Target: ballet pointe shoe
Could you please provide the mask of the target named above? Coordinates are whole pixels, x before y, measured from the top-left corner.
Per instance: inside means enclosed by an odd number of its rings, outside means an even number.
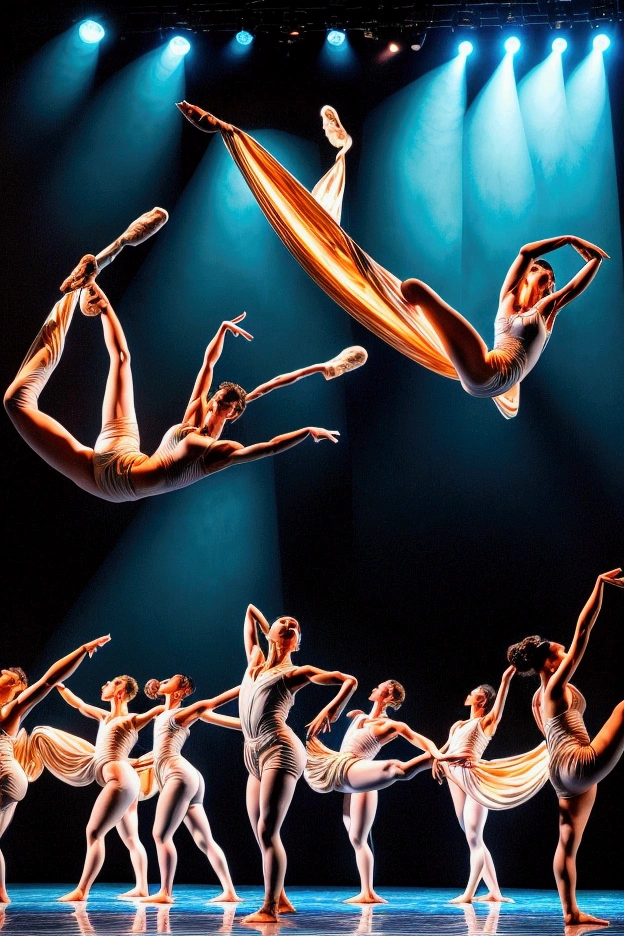
[[[88,254],[83,256],[77,265],[61,285],[60,290],[63,293],[68,293],[85,286],[95,278],[99,272],[98,264],[95,255]]]
[[[367,361],[368,355],[367,351],[361,346],[353,346],[343,350],[339,355],[329,361],[325,364],[323,373],[326,380],[333,379],[360,367]]]
[[[81,312],[88,317],[94,317],[100,314],[109,304],[107,297],[96,283],[93,282],[81,289],[79,303]]]

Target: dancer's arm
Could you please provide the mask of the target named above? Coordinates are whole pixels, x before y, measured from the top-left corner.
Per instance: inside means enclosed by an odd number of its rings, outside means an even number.
[[[247,609],[244,622],[244,643],[246,655],[249,665],[257,665],[266,657],[259,642],[258,627],[266,637],[270,629],[270,624],[257,607],[250,603]]]
[[[601,609],[605,584],[611,584],[624,589],[624,579],[621,568],[617,568],[608,572],[599,575],[592,591],[578,619],[573,639],[567,652],[561,664],[548,681],[547,692],[553,701],[559,700],[563,695],[566,686],[581,661],[587,646],[590,634]]]
[[[236,324],[246,317],[245,311],[232,320],[222,322],[217,332],[205,351],[203,364],[197,376],[195,383],[183,420],[184,424],[193,424],[197,429],[201,426],[208,406],[207,398],[212,382],[214,368],[222,353],[226,334],[229,332],[235,336],[241,335],[251,342],[253,336],[241,328]]]
[[[310,683],[321,685],[340,685],[340,689],[332,701],[322,709],[320,713],[307,725],[307,737],[313,737],[322,732],[331,731],[331,725],[339,716],[357,688],[357,679],[349,674],[345,674],[339,671],[326,671],[313,666],[297,667],[295,671],[286,678],[288,686],[294,693],[305,684]]]
[[[71,706],[77,709],[82,715],[98,720],[102,720],[110,715],[110,711],[87,703],[61,683],[57,685],[57,690],[64,700]]]
[[[240,686],[236,686],[213,698],[199,701],[178,710],[173,717],[176,723],[184,727],[190,727],[197,719],[229,727],[240,727],[240,722],[238,718],[214,713],[215,709],[238,697],[240,690]]]
[[[587,261],[598,261],[597,271],[599,260],[608,256],[601,248],[573,235],[563,235],[563,236],[546,239],[525,244],[520,250],[516,258],[510,267],[503,283],[500,294],[501,303],[509,292],[513,291],[524,276],[533,262],[541,256],[567,245],[573,246]],[[568,288],[564,287],[559,293]]]
[[[92,656],[98,648],[102,646],[110,640],[110,634],[86,643],[68,655],[62,658],[50,667],[43,677],[23,691],[10,703],[5,708],[5,716],[4,723],[7,731],[9,725],[18,724],[57,684],[70,676],[84,659],[86,655]]]
[[[214,452],[215,462],[219,460],[217,456],[220,450],[226,452],[223,468],[256,460],[269,456],[276,455],[293,447],[311,436],[317,442],[326,439],[336,443],[340,434],[338,431],[315,427],[307,427],[277,436],[267,442],[259,443],[253,445],[235,448],[231,442],[216,442],[211,449],[211,456]]]
[[[246,404],[276,389],[287,386],[307,376],[317,373],[324,373],[325,369],[325,364],[318,364],[307,367],[298,369],[290,373],[278,376],[257,387],[252,391],[246,395]]]
[[[492,708],[481,720],[481,725],[482,729],[487,736],[491,738],[494,734],[502,716],[511,681],[516,671],[515,666],[509,666],[503,674],[495,702]]]
[[[390,719],[390,724],[398,736],[405,738],[409,743],[430,754],[437,759],[443,757],[443,751],[437,747],[433,741],[426,737],[416,732],[404,722],[396,722]]]
[[[150,709],[143,713],[137,714],[133,716],[134,724],[137,730],[140,730],[148,724],[152,720],[159,715],[165,710],[165,704],[160,704]]]

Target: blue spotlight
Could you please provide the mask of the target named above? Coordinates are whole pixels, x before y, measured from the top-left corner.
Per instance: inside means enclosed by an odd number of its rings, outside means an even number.
[[[176,56],[181,57],[185,55],[189,52],[191,47],[189,41],[185,38],[181,36],[175,36],[169,41],[168,47],[171,53]]]
[[[466,57],[473,52],[473,44],[469,41],[466,40],[459,43],[458,52],[460,56]]]
[[[511,36],[505,41],[504,46],[506,52],[510,54],[515,54],[520,48],[521,44],[519,39],[515,36]]]
[[[604,33],[600,33],[593,39],[593,48],[598,51],[603,51],[607,49],[610,45],[610,38]]]
[[[331,45],[336,46],[340,46],[344,43],[346,36],[345,32],[341,30],[333,29],[328,32],[327,36],[327,40]]]
[[[244,46],[250,45],[253,41],[253,35],[246,30],[242,29],[236,33],[236,39],[238,43]]]
[[[553,52],[558,53],[563,53],[567,47],[567,42],[564,38],[560,37],[554,40],[551,47]]]
[[[103,27],[98,23],[92,20],[86,20],[80,24],[78,32],[81,40],[88,44],[93,44],[101,41],[105,34]]]

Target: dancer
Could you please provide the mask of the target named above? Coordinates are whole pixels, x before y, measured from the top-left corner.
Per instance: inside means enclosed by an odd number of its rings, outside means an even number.
[[[307,367],[271,379],[248,394],[236,384],[225,381],[209,396],[214,368],[221,354],[227,333],[252,341],[252,336],[239,326],[246,313],[222,323],[209,345],[181,424],[171,427],[152,456],[142,454],[135,410],[130,354],[121,324],[95,279],[101,269],[112,261],[126,245],[136,245],[154,234],[167,221],[167,212],[157,207],[134,222],[115,242],[96,256],[86,255],[60,287],[65,297],[56,303],[4,397],[6,411],[23,439],[47,463],[90,494],[111,502],[130,501],[185,487],[214,472],[239,464],[283,452],[306,439],[338,441],[339,432],[311,426],[277,436],[269,441],[246,446],[220,438],[227,422],[240,417],[247,402],[317,372],[329,380],[364,364],[368,353],[360,346],[348,348],[328,362]],[[110,364],[103,404],[102,429],[93,449],[79,442],[63,425],[39,410],[39,396],[60,360],[78,297],[84,315],[100,316]]]
[[[88,704],[63,685],[57,686],[61,695],[69,705],[79,710],[81,714],[99,721],[94,753],[87,770],[92,770],[97,783],[103,788],[95,802],[86,831],[87,851],[82,875],[76,888],[57,899],[63,902],[85,901],[103,864],[105,856],[105,836],[115,826],[129,849],[139,885],[136,890],[147,894],[147,856],[138,836],[137,802],[140,794],[141,784],[128,756],[138,740],[138,732],[165,709],[161,704],[139,715],[128,712],[128,704],[138,693],[138,684],[131,676],[121,675],[109,681],[102,687],[101,698],[110,704],[110,711]],[[45,765],[54,772],[62,772],[52,759]],[[62,763],[63,751],[58,751],[57,756]],[[135,892],[129,892],[126,896],[141,896]]]
[[[579,616],[573,638],[568,650],[561,644],[533,635],[509,647],[506,655],[519,673],[539,675],[541,684],[533,698],[533,713],[538,726],[545,736],[550,758],[550,780],[558,796],[559,810],[559,841],[554,857],[553,868],[566,925],[592,924],[608,926],[608,921],[586,914],[579,909],[576,896],[576,855],[596,797],[598,783],[612,771],[624,753],[624,701],[620,702],[595,737],[590,739],[583,720],[586,704],[583,695],[570,681],[585,653],[591,632],[602,606],[604,586],[608,584],[624,589],[624,578],[621,567],[599,575],[589,598]]]
[[[143,902],[169,904],[174,902],[172,894],[178,855],[172,838],[183,820],[197,846],[207,857],[221,884],[222,892],[209,902],[227,902],[240,901],[233,885],[225,855],[213,837],[203,803],[205,784],[201,774],[180,752],[190,733],[190,727],[200,719],[240,730],[240,719],[215,713],[213,709],[238,696],[238,687],[212,699],[201,701],[183,708],[182,701],[195,690],[191,677],[179,674],[161,681],[152,678],[145,686],[145,693],[151,700],[163,695],[166,708],[154,720],[153,767],[159,791],[153,830],[157,850],[161,881],[160,889],[156,894],[143,898]]]
[[[87,655],[91,656],[102,646],[110,640],[110,634],[86,643],[51,666],[38,681],[29,686],[27,676],[20,667],[9,667],[0,671],[0,839],[11,823],[17,803],[26,795],[29,778],[23,768],[28,765],[28,743],[25,730],[21,728],[22,722],[32,709],[44,699],[57,683],[71,675]],[[0,904],[11,903],[6,888],[4,858],[0,850]]]
[[[526,754],[489,761],[481,760],[482,755],[497,728],[502,716],[510,684],[516,669],[511,665],[503,674],[498,694],[489,684],[481,684],[466,697],[464,705],[470,706],[470,719],[457,721],[452,727],[447,741],[440,751],[462,755],[467,763],[463,765],[437,761],[433,767],[434,776],[441,782],[447,776],[457,818],[470,848],[470,875],[464,892],[449,903],[463,904],[473,901],[514,902],[501,894],[492,857],[482,837],[489,810],[511,808],[525,802],[541,789],[548,778],[548,756],[544,743]],[[481,877],[486,882],[488,893],[480,897],[475,896]]]
[[[373,885],[374,857],[368,841],[377,810],[378,791],[399,780],[407,780],[431,766],[434,758],[442,754],[433,742],[412,730],[407,724],[393,720],[387,713],[388,707],[397,710],[405,699],[405,689],[396,680],[387,680],[375,688],[369,697],[373,704],[369,714],[357,709],[347,714],[352,721],[343,739],[339,752],[331,751],[316,738],[312,738],[307,742],[308,760],[304,775],[309,785],[317,792],[323,793],[335,790],[343,791],[343,818],[356,858],[360,879],[360,893],[343,902],[357,904],[388,903],[375,892]],[[383,746],[400,736],[427,753],[406,762],[395,760],[373,760]]]
[[[431,287],[416,278],[401,281],[366,254],[339,226],[344,177],[344,152],[339,153],[333,168],[334,185],[325,176],[322,191],[309,192],[249,135],[196,106],[183,101],[175,105],[193,125],[206,132],[220,131],[227,147],[266,216],[288,249],[319,286],[354,318],[400,352],[438,374],[459,380],[466,392],[477,397],[492,398],[506,419],[516,415],[519,407],[519,384],[536,364],[550,336],[557,313],[589,285],[607,254],[589,241],[570,235],[541,239],[521,247],[504,280],[494,325],[495,338],[492,350],[463,316],[446,303]],[[573,246],[586,263],[565,287],[555,291],[553,268],[540,257],[565,245]],[[334,133],[324,124],[329,141],[338,147],[344,130],[333,109]],[[334,194],[334,208],[326,193]]]
[[[271,625],[257,608],[249,604],[244,623],[244,641],[248,665],[240,687],[239,710],[245,743],[244,758],[249,775],[247,786],[247,807],[251,825],[262,853],[265,894],[262,908],[244,918],[244,922],[261,923],[276,921],[280,913],[296,912],[283,891],[287,860],[280,832],[298,781],[305,767],[306,753],[303,744],[285,721],[297,691],[310,684],[341,686],[336,695],[308,725],[308,735],[312,737],[323,731],[329,731],[357,687],[357,679],[337,671],[326,671],[313,666],[295,666],[290,655],[298,649],[301,635],[299,623],[290,616],[281,616]],[[259,642],[258,627],[267,638],[269,655],[264,654]]]

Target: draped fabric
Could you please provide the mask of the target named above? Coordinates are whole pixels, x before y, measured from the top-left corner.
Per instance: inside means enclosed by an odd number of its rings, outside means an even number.
[[[373,333],[412,360],[445,377],[460,379],[435,330],[418,306],[407,303],[400,290],[401,281],[366,254],[340,226],[340,213],[345,181],[345,162],[343,149],[338,153],[334,165],[310,193],[274,158],[261,145],[244,132],[209,115],[222,134],[224,142],[268,220],[285,245],[314,281],[340,306]],[[519,404],[518,386],[514,386],[508,393],[492,398],[505,418],[515,417]]]
[[[471,768],[445,763],[444,770],[449,780],[456,783],[464,792],[488,809],[501,810],[515,807],[525,803],[541,789],[549,778],[549,755],[544,741],[539,746],[523,754],[492,760],[476,760]]]
[[[316,736],[307,740],[306,746],[307,758],[304,777],[308,784],[315,792],[326,793],[337,790],[341,791],[347,781],[347,775],[350,768],[354,764],[363,759],[352,751],[335,751],[325,746]]]

